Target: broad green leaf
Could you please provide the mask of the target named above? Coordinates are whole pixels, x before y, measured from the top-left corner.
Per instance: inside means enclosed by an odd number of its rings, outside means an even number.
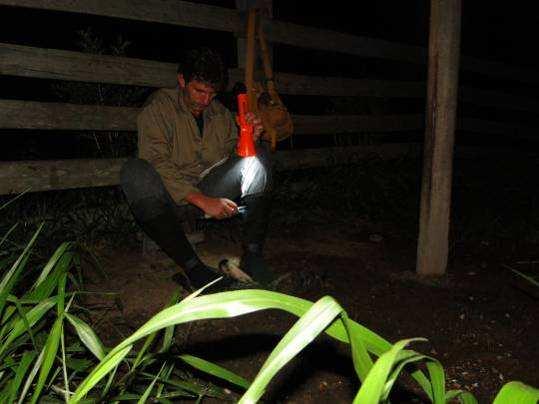
[[[167,352],[170,348],[172,344],[174,335],[174,324],[165,329],[163,337],[162,346],[159,351],[160,353]],[[168,305],[171,306],[178,303],[181,295],[179,290],[176,290],[173,294]]]
[[[32,327],[53,307],[57,304],[57,296],[54,296],[43,301],[26,313],[26,321],[21,318],[14,322],[12,330],[9,333],[5,341],[2,342],[2,346],[0,348],[0,357],[12,347],[13,341],[21,335],[25,331],[27,324]]]
[[[11,382],[10,385],[9,403],[13,403],[19,390],[20,386],[27,371],[32,362],[36,356],[36,353],[31,351],[25,351],[22,356],[14,378]]]
[[[243,388],[245,389],[249,388],[250,382],[247,380],[224,368],[220,366],[200,358],[190,355],[185,354],[178,357],[188,364],[193,367],[199,370]]]
[[[110,371],[116,368],[117,366],[129,352],[133,346],[129,345],[117,350],[111,351],[101,362],[79,386],[70,400],[69,403],[78,403],[88,392],[94,386]]]
[[[431,382],[433,393],[433,400],[434,404],[445,404],[445,373],[443,368],[441,364],[436,360],[430,357],[427,363],[427,367]]]
[[[307,345],[327,327],[343,311],[342,307],[331,297],[326,296],[317,301],[294,325],[285,335],[270,355],[253,381],[238,403],[255,403],[263,394],[266,387],[278,371],[293,358]]]
[[[75,329],[79,338],[86,347],[101,361],[105,356],[105,350],[103,345],[99,338],[88,324],[81,319],[69,313],[65,313],[66,318]]]
[[[313,304],[309,301],[280,293],[263,290],[241,290],[200,296],[185,300],[158,313],[147,322],[134,333],[110,351],[104,359],[80,385],[72,398],[70,402],[78,402],[107,372],[103,372],[103,368],[113,369],[107,362],[121,351],[138,340],[154,332],[172,325],[175,325],[197,320],[220,318],[228,318],[266,309],[280,309],[299,316],[303,315]],[[388,350],[392,345],[371,331],[354,322],[350,322],[350,327],[354,327],[357,334],[363,341],[368,350],[378,355]],[[343,342],[350,342],[342,321],[338,320],[325,330],[331,336]]]
[[[470,393],[465,391],[460,391],[459,398],[460,402],[463,404],[478,404],[478,402],[474,396]]]
[[[396,361],[397,365],[394,367],[386,381],[380,401],[384,402],[388,400],[389,395],[395,383],[403,369],[409,364],[423,360],[425,356],[417,353],[417,352],[409,350],[402,350],[398,355]],[[431,397],[432,393],[430,387],[430,380],[428,383],[429,388],[429,392],[426,393]]]
[[[352,354],[353,365],[357,375],[361,382],[363,382],[373,365],[372,360],[359,334],[359,330],[353,326],[347,315],[343,312],[342,319],[343,317],[343,323],[350,336],[350,346]]]
[[[33,285],[31,289],[34,290],[45,280],[48,278],[50,273],[65,253],[73,246],[73,242],[63,242],[56,250],[43,269]]]
[[[398,341],[390,350],[379,357],[370,371],[360,389],[354,400],[354,404],[376,404],[380,401],[386,381],[393,366],[394,366],[400,352],[404,349],[406,345],[413,341],[424,340],[424,339],[417,338]]]
[[[34,334],[26,316],[25,310],[23,308],[19,301],[16,299],[14,303],[17,309],[18,314],[19,316],[22,320],[28,334],[36,351],[38,350],[34,336]]]
[[[44,354],[38,378],[38,380],[33,392],[31,403],[35,404],[39,398],[55,359],[60,341],[60,337],[63,331],[63,317],[58,317],[55,322],[47,339],[44,349]]]
[[[46,346],[44,347],[37,358],[31,371],[25,382],[25,384],[17,402],[17,404],[21,404],[23,403],[27,393],[32,385],[33,381],[39,370],[43,361]]]
[[[539,389],[534,388],[525,384],[521,382],[516,381],[512,381],[505,384],[499,392],[496,397],[493,404],[536,404],[539,400]]]
[[[60,255],[58,260],[53,261],[56,263],[52,267],[52,271],[49,272],[46,278],[37,284],[34,285],[34,288],[29,290],[23,297],[23,299],[36,299],[40,300],[49,297],[58,286],[59,278],[68,272],[71,267],[73,261],[74,253],[70,251],[67,251]]]

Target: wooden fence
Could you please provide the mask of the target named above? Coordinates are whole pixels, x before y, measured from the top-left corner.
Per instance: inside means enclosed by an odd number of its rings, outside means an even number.
[[[156,61],[91,54],[55,49],[46,49],[0,42],[0,74],[21,77],[152,87],[174,87],[176,83],[176,65]],[[0,0],[0,7],[20,7],[78,13],[198,28],[237,34],[239,47],[242,40],[243,26],[238,10],[176,0],[116,0],[108,2],[97,0]],[[44,135],[53,130],[100,131],[136,131],[135,119],[138,108],[10,100],[0,100],[0,129],[33,130]],[[85,159],[79,160],[29,161],[0,161],[0,194],[18,193],[29,188],[35,191],[114,185],[118,183],[118,173],[123,159]],[[266,18],[263,23],[269,41],[299,47],[423,65],[428,61],[425,48],[307,27]],[[426,94],[425,82],[319,77],[276,72],[276,82],[281,93],[293,95],[370,97],[424,99]],[[420,131],[425,127],[423,114],[376,115],[293,115],[297,136],[340,133]],[[414,145],[392,145],[379,146],[282,151],[276,154],[281,168],[299,168],[347,161],[384,150],[390,156],[407,151]],[[539,100],[531,98],[461,86],[459,90],[460,101],[486,107],[493,107],[533,113],[539,109]],[[462,56],[460,69],[500,79],[538,84],[539,78],[533,71]],[[532,130],[525,125],[460,118],[458,124],[461,130],[490,134],[526,134]],[[240,63],[229,71],[231,84],[243,79],[243,71]]]

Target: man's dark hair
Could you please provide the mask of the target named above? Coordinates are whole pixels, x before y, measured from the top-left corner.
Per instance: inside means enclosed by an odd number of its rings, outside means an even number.
[[[221,58],[218,53],[208,48],[203,47],[188,51],[183,62],[178,67],[178,73],[182,73],[186,82],[187,83],[193,80],[196,80],[212,86],[217,91],[222,90],[226,84],[228,78],[227,71]]]

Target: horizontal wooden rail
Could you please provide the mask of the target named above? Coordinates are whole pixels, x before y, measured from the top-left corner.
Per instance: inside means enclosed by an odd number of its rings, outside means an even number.
[[[149,22],[153,22],[236,33],[242,33],[244,28],[237,10],[178,0],[116,0],[112,1],[92,0],[0,0],[0,5],[79,13]],[[307,48],[356,55],[364,57],[377,58],[420,64],[426,64],[427,49],[423,47],[392,42],[368,37],[364,37],[289,23],[267,18],[264,25],[268,41]],[[482,60],[477,58],[464,56],[461,59],[461,69],[499,78],[522,82],[539,83],[539,77],[534,69],[506,65],[498,62]]]
[[[136,116],[140,110],[136,108],[120,107],[79,105],[56,103],[47,103],[12,100],[0,100],[0,128],[8,129],[73,130],[82,131],[86,130],[99,131],[136,131]],[[423,115],[384,115],[380,116],[360,115],[293,115],[296,134],[313,134],[336,133],[366,131],[371,132],[385,132],[415,130],[423,127]]]
[[[0,128],[16,129],[73,130],[114,131],[136,131],[136,116],[141,109],[137,108],[104,106],[94,105],[79,105],[63,103],[47,103],[13,100],[0,100]]]
[[[173,0],[114,0],[110,1],[96,0],[0,0],[0,5],[4,5],[37,9],[68,12],[149,22],[154,22],[189,27],[231,32],[236,32],[242,28],[237,10],[185,1]]]
[[[34,161],[0,162],[0,195],[18,193],[28,190],[32,192],[117,185],[119,181],[119,173],[122,165],[127,159],[80,159],[76,160]],[[410,151],[414,146],[402,144],[339,148],[310,149],[306,150],[280,151],[275,154],[277,170],[285,170],[350,163],[369,156],[378,156],[382,158],[393,158]]]
[[[176,64],[166,63],[138,59],[100,55],[94,55],[77,52],[29,47],[25,46],[0,43],[0,74],[26,77],[145,86],[158,88],[163,87],[172,88],[176,86]],[[425,98],[425,86],[423,82],[375,80],[309,76],[286,73],[276,73],[276,83],[281,94],[332,96],[365,96],[391,98]],[[539,111],[539,100],[528,97],[464,87],[460,91],[461,101],[481,105],[521,111],[535,112]],[[244,76],[242,69],[229,69],[229,89],[238,81],[242,81]]]
[[[0,100],[0,129],[16,129],[94,131],[136,131],[136,117],[140,109],[136,108],[37,102],[13,100]],[[293,115],[296,135],[302,135],[370,132],[387,132],[424,130],[424,118],[422,114],[402,114],[400,115]],[[470,118],[459,118],[459,130],[490,134],[502,134],[524,136],[533,136],[537,130],[533,127],[516,123],[499,122]]]
[[[82,53],[62,50],[38,48],[4,43],[0,43],[0,74],[24,77],[103,83],[156,87],[174,87],[176,83],[176,65],[172,64],[139,59]]]
[[[113,56],[89,54],[63,50],[38,48],[4,43],[0,43],[0,74],[25,77],[142,86],[158,88],[174,88],[176,84],[176,64]],[[415,82],[349,79],[334,77],[316,77],[285,73],[276,73],[275,79],[280,92],[284,94],[309,95],[397,97],[423,97],[425,93],[424,84]],[[244,73],[242,69],[229,69],[229,89],[238,81],[243,81]]]

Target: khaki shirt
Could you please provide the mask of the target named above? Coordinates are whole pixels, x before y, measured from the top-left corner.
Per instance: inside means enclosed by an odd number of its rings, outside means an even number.
[[[137,119],[139,157],[150,162],[160,175],[167,190],[177,204],[186,204],[185,197],[192,192],[200,192],[196,185],[200,181],[202,173],[216,163],[222,160],[231,154],[235,146],[237,138],[237,128],[231,112],[215,99],[203,112],[204,129],[202,138],[194,117],[183,103],[182,90],[178,89],[160,89],[153,93],[146,102]]]

